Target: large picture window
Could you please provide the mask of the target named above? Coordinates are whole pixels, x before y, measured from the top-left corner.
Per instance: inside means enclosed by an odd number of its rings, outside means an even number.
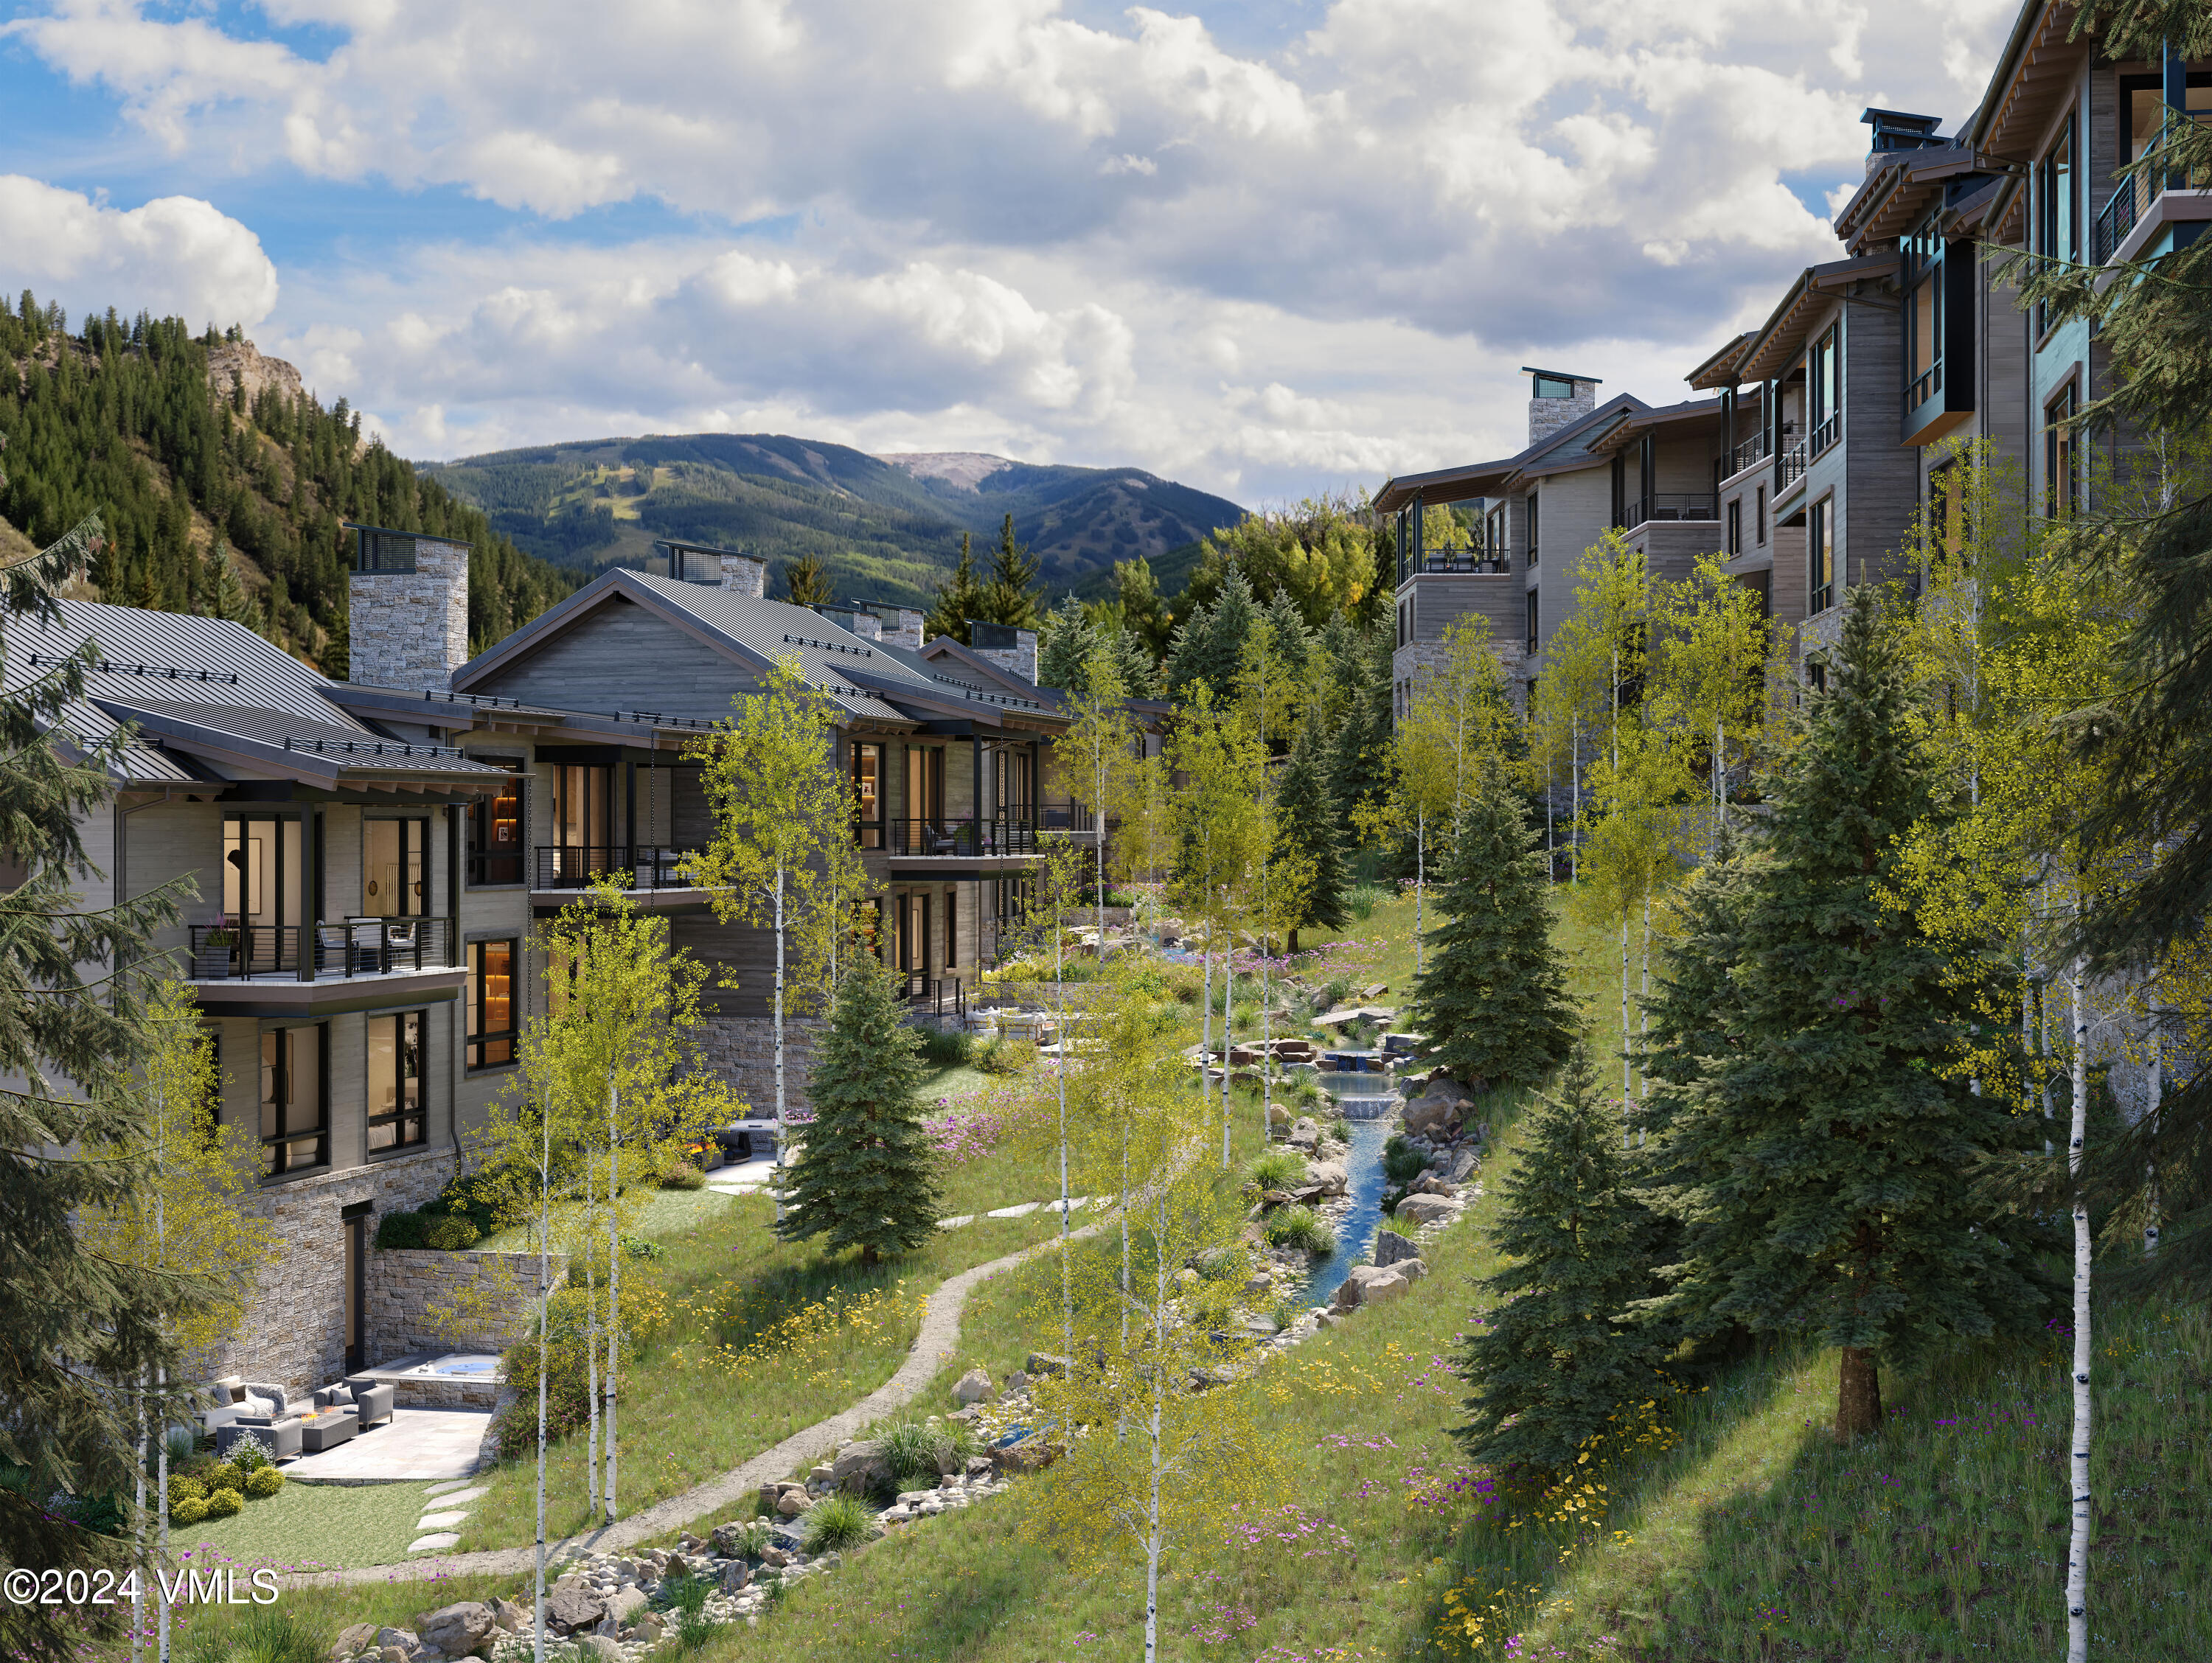
[[[2079,187],[2075,163],[2075,117],[2069,113],[2061,136],[2037,168],[2037,252],[2050,261],[2071,263],[2079,258],[2076,198]],[[2050,327],[2051,321],[2046,306],[2038,305],[2035,330],[2039,336]]]
[[[869,849],[883,847],[882,747],[878,743],[855,743],[852,749],[853,789],[858,847]]]
[[[1910,413],[1943,391],[1944,300],[1944,240],[1932,218],[1902,242],[1907,298],[1903,312],[1905,333],[1904,407]]]
[[[2071,423],[2077,409],[2076,388],[2071,384],[2047,406],[2045,437],[2045,493],[2047,514],[2054,519],[2069,513],[2076,505],[2079,490],[2076,435]]]
[[[1531,490],[1525,499],[1525,507],[1527,531],[1527,565],[1534,568],[1539,562],[1539,496],[1536,491]]]
[[[1532,587],[1525,592],[1526,652],[1533,655],[1539,650],[1540,634],[1539,592]]]
[[[1818,614],[1836,604],[1837,577],[1834,547],[1833,507],[1832,498],[1823,498],[1808,509],[1807,546],[1808,562],[1808,614]]]
[[[368,1070],[368,1150],[372,1154],[419,1145],[427,1140],[427,1121],[422,1091],[425,1011],[412,1011],[368,1017],[366,1026]]]
[[[267,1176],[278,1176],[328,1164],[325,1025],[316,1024],[264,1030],[261,1035],[259,1135]]]
[[[1807,388],[1811,433],[1808,459],[1820,456],[1840,438],[1842,367],[1840,352],[1840,325],[1832,325],[1815,343],[1808,361]]]
[[[470,806],[467,882],[472,886],[520,884],[525,881],[523,858],[523,764],[519,761],[481,756],[476,760],[506,768],[509,773],[495,798],[476,799]]]
[[[520,969],[519,942],[511,938],[469,943],[467,949],[467,980],[465,992],[467,1050],[466,1065],[471,1071],[511,1065],[516,1059],[516,978]]]
[[[363,913],[379,917],[418,916],[424,913],[428,875],[428,821],[423,819],[370,819],[363,822]]]

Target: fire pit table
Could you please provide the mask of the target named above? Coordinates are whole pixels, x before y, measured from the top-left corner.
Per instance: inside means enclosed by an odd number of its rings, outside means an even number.
[[[309,1454],[319,1454],[350,1440],[359,1429],[356,1411],[348,1406],[325,1410],[301,1418],[300,1436],[302,1453]]]

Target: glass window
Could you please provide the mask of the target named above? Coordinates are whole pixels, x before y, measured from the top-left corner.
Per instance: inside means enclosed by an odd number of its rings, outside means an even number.
[[[2047,407],[2045,451],[2046,513],[2054,518],[2064,515],[2075,507],[2079,489],[2076,436],[2071,424],[2077,405],[2075,387],[2071,384]]]
[[[1808,614],[1816,614],[1835,604],[1837,576],[1834,556],[1832,498],[1824,498],[1808,510],[1807,540],[1808,563]]]
[[[882,747],[877,743],[854,743],[852,751],[853,786],[859,847],[881,848],[883,807],[881,791]]]
[[[422,1096],[422,1042],[425,1012],[415,1011],[367,1018],[368,1150],[372,1153],[422,1144],[426,1141],[426,1120]]]
[[[1808,459],[1823,453],[1840,435],[1840,383],[1841,374],[1839,326],[1832,325],[1816,341],[1808,359],[1807,381],[1812,431]]]
[[[1755,534],[1757,544],[1763,547],[1767,540],[1767,487],[1762,483],[1755,488]]]
[[[2037,252],[2051,261],[2071,262],[2078,258],[2076,221],[2074,119],[2070,112],[2061,137],[2037,169]],[[2036,326],[2039,335],[2051,325],[2047,308],[2039,305]]]
[[[500,758],[481,757],[475,759],[506,768],[509,775],[494,798],[476,799],[469,808],[469,884],[475,885],[518,884],[523,882],[523,783],[521,762]]]
[[[1532,655],[1539,650],[1540,631],[1539,594],[1534,588],[1525,591],[1526,637],[1526,651]]]
[[[1541,399],[1571,399],[1574,395],[1574,384],[1571,379],[1540,374],[1534,377],[1534,397]]]
[[[1743,551],[1742,531],[1742,500],[1738,497],[1730,500],[1726,505],[1725,545],[1728,554],[1731,556],[1740,555]]]
[[[469,943],[467,949],[467,982],[465,997],[468,1068],[473,1070],[511,1065],[515,1060],[516,1016],[514,979],[519,967],[519,944],[513,938]]]
[[[1539,558],[1539,498],[1536,491],[1531,490],[1525,499],[1527,533],[1527,563],[1530,567],[1537,565]]]
[[[262,1035],[259,1140],[264,1151],[265,1172],[271,1177],[326,1164],[328,1157],[324,1083],[325,1027],[319,1024],[264,1030]]]
[[[421,915],[425,912],[428,820],[368,819],[363,822],[362,911],[365,915],[384,917]]]

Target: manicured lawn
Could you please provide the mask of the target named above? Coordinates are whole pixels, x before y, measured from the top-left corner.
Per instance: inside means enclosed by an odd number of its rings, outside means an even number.
[[[640,1209],[635,1219],[625,1226],[626,1235],[658,1238],[678,1235],[721,1218],[731,1201],[729,1196],[710,1190],[665,1189],[655,1187],[635,1192],[630,1198]],[[476,1243],[471,1251],[520,1253],[537,1250],[535,1222],[518,1222]],[[559,1205],[554,1211],[553,1231],[555,1241],[562,1240],[576,1208]]]
[[[228,1519],[171,1528],[173,1551],[196,1547],[194,1564],[228,1559],[241,1564],[270,1563],[286,1568],[343,1567],[394,1563],[404,1558],[407,1545],[421,1533],[415,1526],[428,1509],[423,1483],[352,1486],[287,1484],[274,1497],[248,1501],[243,1511]]]

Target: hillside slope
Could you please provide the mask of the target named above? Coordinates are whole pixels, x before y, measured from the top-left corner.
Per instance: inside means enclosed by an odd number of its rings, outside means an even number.
[[[1244,516],[1238,505],[1136,470],[1032,465],[968,452],[873,456],[845,446],[776,434],[692,434],[580,442],[491,453],[425,469],[451,492],[485,511],[494,529],[533,555],[589,569],[642,559],[654,538],[672,537],[744,547],[781,563],[811,553],[825,562],[836,591],[924,603],[954,561],[963,531],[993,538],[1007,513],[1042,562],[1041,582],[1054,592],[1109,572],[1115,560],[1160,557]]]
[[[280,645],[342,677],[346,653],[349,520],[449,537],[471,545],[469,627],[472,649],[496,640],[578,586],[580,574],[527,556],[491,530],[483,516],[360,432],[360,418],[343,398],[325,410],[289,364],[264,355],[241,337],[194,336],[181,319],[91,319],[72,337],[58,307],[41,307],[27,293],[19,310],[0,304],[0,555],[49,543],[90,513],[100,516],[108,540],[82,588],[87,597],[159,610],[220,615],[246,622]]]

